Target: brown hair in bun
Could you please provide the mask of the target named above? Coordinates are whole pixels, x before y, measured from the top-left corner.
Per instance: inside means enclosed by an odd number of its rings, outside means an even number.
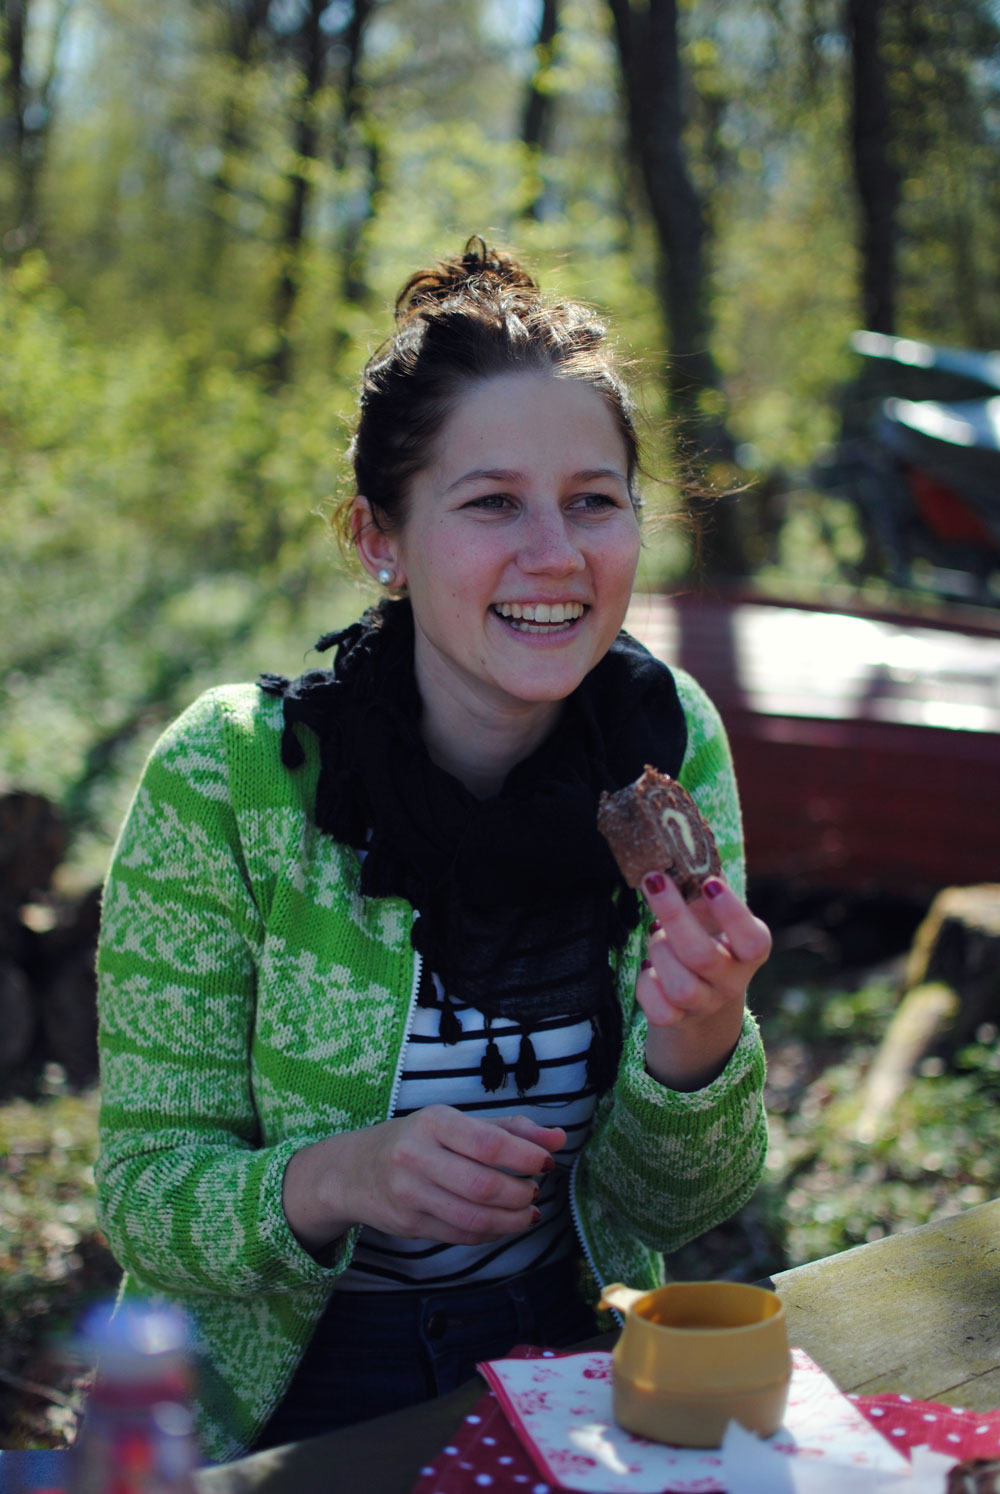
[[[502,287],[509,291],[522,291],[526,298],[536,302],[540,300],[539,287],[533,277],[506,251],[488,248],[481,237],[475,236],[469,240],[464,253],[460,258],[439,261],[435,267],[416,271],[401,289],[396,301],[396,315],[399,322],[427,305],[438,305],[459,294],[488,295]]]
[[[607,339],[607,327],[591,308],[574,301],[545,301],[533,277],[507,252],[488,247],[480,236],[472,237],[461,256],[412,274],[396,299],[396,333],[374,353],[363,371],[358,421],[351,449],[357,493],[368,499],[376,526],[388,532],[404,523],[408,481],[429,462],[429,448],[450,411],[471,385],[500,375],[521,372],[545,373],[588,383],[605,398],[623,438],[632,501],[639,506],[635,482],[639,458],[631,397]],[[349,530],[349,504],[337,516],[343,538]]]

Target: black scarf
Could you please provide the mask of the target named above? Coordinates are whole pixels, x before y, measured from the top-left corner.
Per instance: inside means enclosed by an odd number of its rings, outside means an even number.
[[[538,1071],[529,1032],[547,1017],[575,1014],[593,1025],[587,1077],[601,1093],[613,1083],[622,1046],[622,1023],[609,963],[609,950],[620,949],[639,918],[638,899],[621,877],[595,822],[599,793],[622,787],[640,774],[647,762],[676,777],[686,748],[686,722],[670,671],[625,632],[568,699],[556,728],[534,752],[510,771],[498,795],[481,801],[429,758],[420,735],[421,704],[413,668],[413,619],[409,602],[385,600],[348,628],[318,640],[317,650],[338,647],[333,669],[308,671],[295,680],[262,674],[258,685],[283,700],[282,762],[294,771],[305,759],[293,726],[308,726],[318,738],[321,757],[314,814],[319,828],[341,842],[366,851],[359,885],[364,896],[403,896],[418,912],[411,939],[447,993],[441,1017],[441,1038],[454,1043],[461,1029],[447,999],[456,996],[485,1014],[489,1039],[481,1067],[484,1087],[492,1091],[507,1082],[504,1063],[488,1029],[492,1017],[503,1016],[521,1025],[521,1052],[514,1071],[520,1093],[537,1083]],[[420,1000],[435,1005],[432,982],[426,981]]]

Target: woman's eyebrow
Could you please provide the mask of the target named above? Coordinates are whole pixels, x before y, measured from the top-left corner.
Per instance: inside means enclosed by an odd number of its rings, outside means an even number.
[[[627,485],[627,477],[625,473],[613,468],[595,468],[582,470],[572,474],[573,481],[598,481],[610,478]]]
[[[523,480],[523,474],[513,469],[473,469],[456,479],[445,491],[450,491],[464,484],[485,480],[504,482],[517,482]]]
[[[514,469],[474,469],[457,478],[445,491],[450,492],[464,484],[477,482],[485,480],[508,483],[516,483],[524,480],[524,474]],[[609,468],[582,469],[569,475],[573,482],[613,479],[627,485],[626,475],[617,469]]]

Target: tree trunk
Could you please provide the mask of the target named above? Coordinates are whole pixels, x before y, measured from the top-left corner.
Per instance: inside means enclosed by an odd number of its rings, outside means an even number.
[[[293,43],[301,74],[293,124],[295,160],[288,179],[288,192],[280,241],[280,266],[274,301],[274,322],[277,335],[277,346],[272,362],[277,383],[286,382],[290,376],[292,352],[290,327],[299,292],[301,249],[311,192],[310,166],[318,157],[317,97],[323,84],[327,45],[321,24],[322,17],[327,8],[326,0],[310,0],[305,16]]]
[[[59,0],[45,16],[47,54],[40,65],[38,83],[32,87],[28,70],[30,0],[0,0],[0,87],[10,121],[13,140],[14,190],[11,218],[1,239],[5,255],[16,257],[39,240],[39,187],[51,126],[58,45],[73,0]],[[42,51],[36,40],[31,49],[36,54]]]
[[[553,113],[552,95],[544,86],[540,86],[540,78],[551,62],[552,52],[559,25],[559,0],[543,0],[535,45],[536,67],[528,83],[522,122],[521,137],[526,148],[529,169],[534,185],[531,193],[522,210],[522,217],[540,220],[545,189],[539,174],[540,161],[550,139]]]
[[[675,428],[675,452],[682,477],[690,475],[713,459],[731,460],[734,447],[721,408],[721,379],[711,351],[707,221],[686,158],[677,3],[673,0],[610,0],[626,98],[631,152],[640,172],[656,231],[659,251],[658,276],[669,350],[665,379]],[[703,502],[693,499],[702,524],[701,567],[710,574],[744,574],[746,567],[733,513],[724,500]]]
[[[886,68],[880,44],[885,0],[846,0],[846,27],[850,42],[852,87],[850,128],[854,174],[860,212],[861,296],[863,324],[868,329],[892,335],[895,331],[896,307],[896,217],[900,183],[891,158],[891,113]]]
[[[381,166],[381,155],[377,136],[367,118],[361,76],[366,29],[374,8],[375,0],[354,0],[349,18],[339,39],[339,45],[345,53],[342,116],[334,147],[334,163],[338,171],[346,170],[353,147],[361,150],[366,169],[366,186],[364,208],[345,219],[339,238],[340,282],[342,296],[348,302],[358,305],[367,299],[369,287],[363,246],[366,227],[373,221]]]
[[[19,149],[23,143],[25,102],[24,70],[25,38],[30,0],[0,0],[0,30],[6,62],[2,79],[7,108],[13,126],[15,147]]]
[[[3,246],[7,253],[16,253],[29,242],[25,222],[26,198],[29,194],[29,179],[26,170],[26,93],[24,73],[25,38],[29,0],[0,0],[0,37],[3,46],[2,83],[4,111],[8,115],[14,170],[14,188],[10,219],[5,227]]]
[[[219,166],[212,179],[209,216],[203,249],[202,284],[207,298],[213,295],[223,264],[226,240],[229,234],[229,200],[235,193],[239,158],[248,148],[247,121],[243,95],[251,65],[266,37],[272,0],[244,0],[235,7],[223,5],[226,23],[223,47],[231,63],[230,85],[223,105],[219,137]]]

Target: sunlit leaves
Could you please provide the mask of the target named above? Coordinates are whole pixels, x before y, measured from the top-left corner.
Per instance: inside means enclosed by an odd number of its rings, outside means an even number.
[[[377,0],[351,100],[346,97],[345,0],[323,16],[329,67],[311,102],[316,154],[305,152],[292,127],[304,87],[293,44],[304,9],[296,1],[244,33],[249,8],[214,0],[152,6],[133,0],[90,0],[68,12],[40,187],[44,257],[9,255],[0,290],[0,579],[13,711],[0,724],[0,769],[77,804],[85,833],[110,838],[120,792],[100,782],[131,773],[139,744],[203,681],[296,665],[331,611],[359,600],[334,580],[333,555],[314,511],[350,484],[344,461],[356,380],[366,355],[389,331],[391,299],[406,273],[482,232],[521,251],[550,289],[596,302],[635,359],[651,471],[671,477],[661,385],[667,361],[653,231],[627,157],[617,62],[606,0],[562,0],[557,36],[538,58],[536,1]],[[725,411],[744,458],[767,469],[802,470],[837,433],[836,389],[855,367],[845,345],[859,315],[855,212],[847,149],[847,49],[835,0],[704,0],[681,7],[689,149],[711,215],[712,353],[724,376]],[[946,341],[1000,343],[1000,299],[992,259],[1000,208],[995,17],[982,0],[898,2],[886,44],[900,105],[904,166],[901,330]],[[749,548],[773,585],[806,578],[825,586],[850,567],[858,535],[840,508],[797,484],[777,546]],[[527,151],[517,136],[532,75],[553,109],[547,149]],[[686,561],[683,535],[661,544],[649,525],[643,581],[670,581]],[[301,243],[284,241],[289,192],[299,180],[310,189]],[[10,221],[14,167],[0,154],[0,242]],[[276,286],[286,270],[296,291],[286,327],[276,325]],[[36,5],[35,67],[54,9]],[[96,772],[93,752],[120,730],[123,744]],[[286,340],[291,371],[282,388],[274,372]]]

